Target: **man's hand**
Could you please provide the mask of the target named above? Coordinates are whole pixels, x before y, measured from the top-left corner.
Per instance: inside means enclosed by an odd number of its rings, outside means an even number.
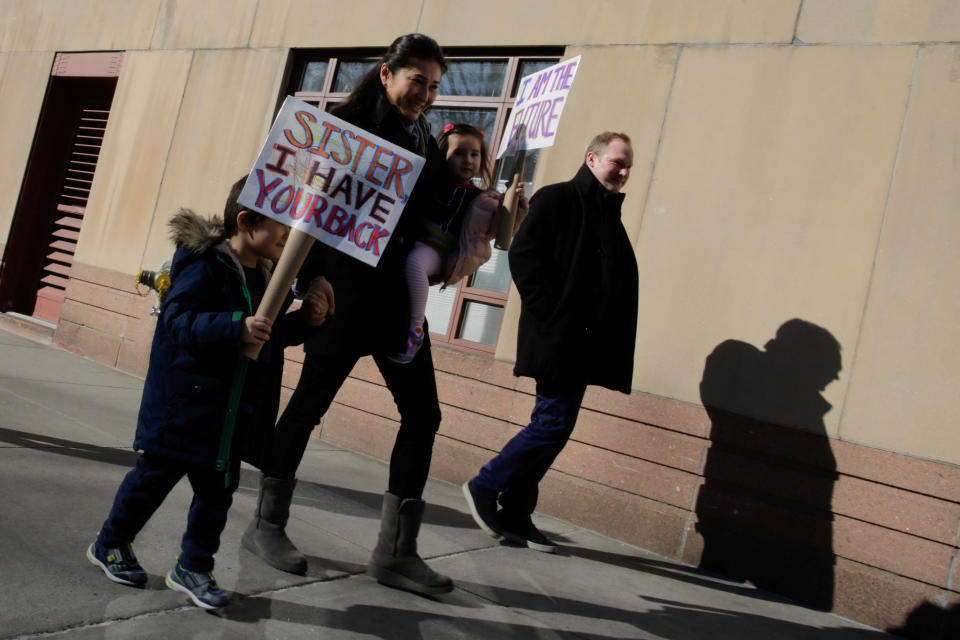
[[[313,326],[319,326],[330,316],[334,315],[335,309],[334,292],[330,283],[322,276],[318,276],[311,281],[309,288],[303,298],[302,313],[306,323]]]
[[[526,217],[529,211],[529,201],[527,197],[525,197],[525,184],[521,181],[517,187],[518,206],[514,224],[514,233],[518,229],[520,224]]]
[[[272,322],[267,316],[249,316],[244,319],[241,334],[241,342],[251,344],[262,345],[269,339],[272,328]]]

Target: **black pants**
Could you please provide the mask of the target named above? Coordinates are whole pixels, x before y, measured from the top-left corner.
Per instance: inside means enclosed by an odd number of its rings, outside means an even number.
[[[113,547],[132,542],[175,485],[186,475],[194,492],[187,519],[187,526],[181,542],[180,564],[191,571],[208,572],[214,568],[214,555],[219,548],[221,535],[239,478],[239,463],[233,465],[230,485],[225,486],[225,474],[211,467],[196,467],[184,464],[156,455],[142,454],[131,471],[126,475],[117,492],[109,516],[102,526],[98,539],[104,546]]]
[[[401,420],[390,460],[388,491],[401,498],[420,498],[428,476],[434,439],[441,419],[431,350],[428,337],[413,360],[406,364],[394,363],[381,354],[374,354],[374,360],[394,398]],[[314,356],[308,353],[305,357],[300,379],[290,401],[276,425],[270,459],[263,469],[266,476],[288,479],[294,478],[313,429],[328,409],[338,391],[359,359],[359,355]]]

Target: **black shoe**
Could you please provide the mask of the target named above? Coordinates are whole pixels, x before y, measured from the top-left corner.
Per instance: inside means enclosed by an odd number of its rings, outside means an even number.
[[[529,517],[515,525],[504,525],[503,535],[506,540],[512,543],[527,547],[534,550],[546,553],[554,553],[558,545],[545,536],[532,522]]]
[[[472,480],[464,484],[462,488],[472,516],[476,523],[482,530],[495,539],[500,539],[502,536],[502,530],[497,517],[497,503],[495,498],[485,498],[474,491],[471,486]]]

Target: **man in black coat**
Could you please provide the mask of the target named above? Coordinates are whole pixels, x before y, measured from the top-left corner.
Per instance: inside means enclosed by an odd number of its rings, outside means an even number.
[[[515,375],[533,377],[537,384],[536,402],[529,423],[462,489],[477,525],[489,534],[545,552],[553,552],[556,546],[535,527],[530,519],[538,498],[538,484],[571,435],[588,383],[630,394],[637,318],[638,272],[632,245],[621,222],[622,189],[629,175],[633,158],[628,135],[606,132],[597,135],[586,149],[585,162],[572,180],[543,187],[531,198],[529,214],[516,235],[509,252],[510,271],[522,299]]]

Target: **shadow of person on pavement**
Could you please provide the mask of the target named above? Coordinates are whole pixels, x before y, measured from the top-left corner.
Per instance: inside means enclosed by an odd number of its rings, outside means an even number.
[[[413,599],[402,608],[363,604],[352,604],[341,610],[258,596],[243,598],[218,614],[227,620],[252,624],[267,620],[278,620],[291,624],[316,627],[317,637],[323,637],[323,630],[343,630],[385,640],[422,640],[453,637],[522,639],[542,637],[594,640],[628,637],[654,637],[675,640],[702,638],[713,640],[742,640],[746,638],[776,638],[780,640],[880,640],[891,637],[884,632],[852,626],[820,627],[782,619],[774,610],[769,615],[692,604],[658,598],[638,596],[638,608],[631,611],[541,594],[487,586],[467,584],[467,589],[476,588],[485,600],[493,595],[493,601],[478,607],[467,605],[476,614],[459,616],[420,609]],[[503,619],[532,620],[540,624],[509,622]],[[603,621],[604,633],[596,633],[597,621]]]
[[[619,554],[585,547],[571,546],[561,546],[556,553],[559,556],[570,556],[603,563],[622,568],[634,569],[641,572],[700,587],[767,601],[778,602],[788,601],[783,597],[745,584],[741,581],[736,581],[708,573],[703,570],[674,561],[662,560],[636,555]]]
[[[830,505],[838,472],[823,418],[832,407],[821,393],[841,372],[841,347],[829,331],[809,322],[795,318],[783,324],[761,350],[740,340],[728,340],[717,346],[707,358],[699,393],[711,420],[710,445],[704,467],[705,481],[698,494],[696,505],[697,527],[703,546],[699,566],[825,610],[832,608],[835,558],[832,546],[833,518]]]
[[[225,619],[253,624],[265,620],[278,620],[317,628],[317,637],[324,637],[323,630],[345,630],[354,634],[389,640],[423,640],[443,638],[486,638],[527,640],[531,638],[552,637],[585,640],[613,640],[624,636],[593,633],[583,630],[591,627],[589,621],[573,627],[568,620],[560,626],[554,621],[537,624],[503,621],[503,618],[519,620],[531,620],[530,616],[519,613],[511,606],[492,614],[493,619],[445,614],[418,609],[413,605],[403,608],[397,608],[363,604],[348,605],[344,610],[307,605],[285,600],[277,600],[261,597],[248,597],[231,605],[220,614]],[[470,610],[482,611],[488,607],[474,607]]]
[[[741,612],[701,605],[644,596],[645,601],[659,605],[659,609],[647,612],[644,616],[643,629],[660,637],[678,640],[689,638],[703,638],[713,640],[739,640],[760,638],[782,640],[876,640],[891,639],[890,635],[882,631],[856,626],[819,627],[783,619],[782,612],[771,611],[769,617],[758,612]]]
[[[0,442],[4,442],[13,446],[27,448],[55,454],[79,458],[121,466],[132,467],[135,463],[138,455],[134,450],[127,448],[106,447],[97,445],[0,427]]]

